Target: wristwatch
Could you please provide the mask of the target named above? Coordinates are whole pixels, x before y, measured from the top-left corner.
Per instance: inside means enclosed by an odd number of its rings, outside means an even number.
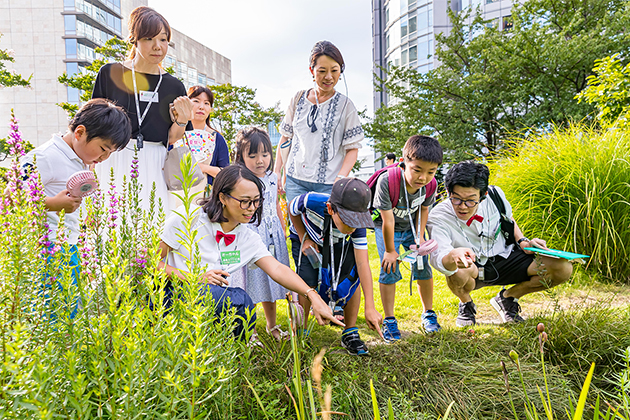
[[[526,238],[528,237],[524,237],[522,238],[517,241],[517,245],[519,245],[519,247],[522,242],[530,242],[530,239]]]
[[[187,121],[183,123],[181,123],[176,120],[174,121],[178,126],[183,127],[185,127],[187,125],[188,121]]]

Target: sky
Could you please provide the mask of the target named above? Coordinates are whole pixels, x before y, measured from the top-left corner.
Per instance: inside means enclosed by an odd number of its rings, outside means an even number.
[[[256,99],[265,107],[269,107],[280,101],[283,112],[296,91],[313,87],[312,77],[308,68],[310,51],[318,40],[329,40],[340,49],[345,61],[346,69],[336,88],[341,94],[347,91],[342,78],[346,78],[348,96],[359,110],[367,109],[370,116],[373,110],[371,0],[175,0],[149,0],[149,5],[165,16],[171,26],[230,59],[232,67],[232,84],[257,89]]]

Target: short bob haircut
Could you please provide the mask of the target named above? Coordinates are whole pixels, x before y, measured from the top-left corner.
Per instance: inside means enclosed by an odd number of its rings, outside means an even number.
[[[240,179],[245,179],[254,183],[258,189],[260,200],[260,204],[249,223],[259,224],[262,216],[263,198],[264,186],[261,180],[247,168],[241,165],[230,165],[222,169],[214,179],[211,197],[202,200],[200,204],[212,223],[218,223],[227,222],[228,220],[223,214],[223,206],[220,200],[220,194],[231,195],[236,185]]]
[[[88,101],[82,106],[69,123],[69,128],[73,133],[77,127],[81,125],[85,127],[88,142],[95,138],[99,138],[110,142],[117,150],[121,150],[126,147],[131,137],[131,123],[126,113],[123,109],[107,99],[97,98]]]
[[[134,59],[136,52],[136,48],[135,44],[142,38],[152,38],[159,35],[163,28],[166,33],[169,43],[171,39],[171,28],[167,20],[159,13],[149,7],[141,6],[134,9],[129,16],[128,29],[129,32],[128,41],[132,46],[127,59]]]
[[[441,165],[443,161],[443,150],[438,140],[432,137],[421,135],[414,135],[408,139],[403,148],[403,156],[406,163],[412,160],[420,160]]]
[[[244,154],[253,152],[255,153],[260,150],[261,146],[263,147],[263,151],[269,153],[271,157],[270,164],[266,170],[269,171],[274,167],[273,152],[273,148],[268,134],[262,129],[255,127],[250,127],[240,130],[236,136],[236,152],[235,163],[245,166],[244,158]]]
[[[445,185],[448,192],[452,193],[455,186],[459,186],[465,188],[474,188],[480,190],[480,198],[482,201],[485,197],[488,189],[490,172],[487,166],[472,160],[468,160],[459,163],[450,168],[445,177]]]
[[[395,153],[391,153],[391,152],[386,154],[386,158],[390,160],[395,160],[396,158],[396,157]]]
[[[204,93],[208,96],[211,108],[214,103],[214,95],[212,91],[206,86],[197,85],[189,88],[187,92],[187,96],[191,99],[195,98],[199,96]],[[206,124],[209,128],[210,124],[210,116],[208,116],[206,120]]]
[[[327,56],[332,59],[339,64],[340,68],[340,72],[343,73],[345,69],[345,63],[342,55],[338,48],[335,45],[328,41],[318,41],[314,46],[311,51],[309,62],[309,68],[314,69],[318,58],[323,55]]]

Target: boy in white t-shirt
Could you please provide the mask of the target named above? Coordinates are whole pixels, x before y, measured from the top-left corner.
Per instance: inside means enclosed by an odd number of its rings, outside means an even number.
[[[70,255],[68,268],[72,271],[72,281],[76,283],[80,264],[77,246],[80,222],[76,211],[82,203],[82,198],[71,196],[66,188],[67,181],[76,172],[86,170],[92,165],[106,160],[112,152],[122,149],[127,145],[131,135],[131,127],[129,119],[123,109],[104,99],[94,99],[87,102],[77,113],[71,121],[65,134],[54,134],[50,140],[31,151],[21,159],[20,164],[25,178],[32,171],[37,171],[44,189],[47,214],[47,222],[50,229],[49,240],[54,243],[58,235],[59,212],[63,210],[65,214],[64,230],[68,245],[67,251]],[[76,315],[76,307],[70,316]]]

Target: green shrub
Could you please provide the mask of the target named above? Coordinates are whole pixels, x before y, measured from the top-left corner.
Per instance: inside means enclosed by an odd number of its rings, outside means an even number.
[[[514,216],[525,236],[545,238],[551,247],[581,253],[592,256],[587,266],[612,279],[630,282],[630,165],[630,130],[611,130],[602,132],[577,124],[565,130],[558,129],[546,134],[534,135],[530,140],[516,145],[504,155],[490,164],[492,182],[502,188],[513,207]]]
[[[241,382],[249,367],[249,349],[232,338],[233,313],[216,320],[212,300],[199,298],[196,271],[183,282],[182,299],[176,299],[168,312],[162,304],[166,279],[157,266],[159,259],[158,245],[162,219],[154,208],[147,212],[140,210],[137,195],[138,186],[133,170],[122,192],[112,188],[88,198],[78,247],[81,255],[81,272],[77,284],[73,284],[65,255],[52,249],[48,240],[43,189],[36,171],[22,182],[17,160],[23,152],[15,123],[9,143],[15,156],[7,176],[7,192],[1,197],[0,218],[0,417],[9,419],[96,418],[124,419],[231,418],[247,414],[251,407],[241,405],[244,387]],[[194,255],[195,237],[184,231],[182,237]],[[69,316],[78,295],[82,304],[75,318]],[[55,244],[61,249],[67,248],[67,240],[60,234]],[[191,220],[188,206],[184,215]]]

